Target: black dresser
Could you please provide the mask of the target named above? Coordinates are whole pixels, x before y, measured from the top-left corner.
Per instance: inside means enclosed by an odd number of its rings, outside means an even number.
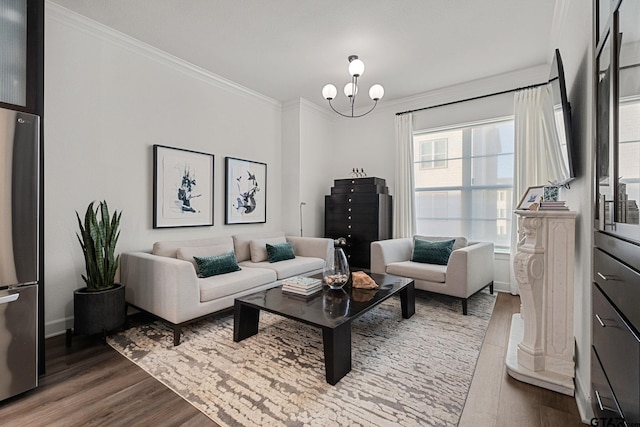
[[[606,233],[596,231],[594,238],[594,282],[592,288],[592,396],[596,416],[601,419],[617,420],[624,418],[627,423],[640,423],[640,250],[638,246]]]
[[[384,179],[375,177],[365,177],[363,178],[339,179],[335,180],[330,195],[325,196],[325,237],[336,239],[341,237],[346,239],[346,244],[343,248],[348,258],[350,266],[370,269],[370,242],[392,238],[392,196],[388,194],[388,189]]]

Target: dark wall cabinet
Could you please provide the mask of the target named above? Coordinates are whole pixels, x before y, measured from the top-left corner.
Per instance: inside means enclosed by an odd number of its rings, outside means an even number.
[[[350,266],[370,269],[370,242],[392,238],[392,196],[388,194],[388,189],[384,179],[375,177],[366,177],[364,178],[341,179],[335,180],[330,195],[325,196],[325,237],[336,239],[341,237],[346,239],[347,244],[344,249],[349,261]]]
[[[594,0],[595,15],[594,32],[597,38],[595,50],[597,55],[595,67],[596,97],[596,110],[594,115],[596,126],[596,154],[594,187],[597,195],[596,219],[594,236],[592,290],[592,347],[591,352],[592,402],[595,415],[603,421],[598,425],[640,425],[640,226],[638,203],[640,199],[640,93],[640,2],[633,0]]]

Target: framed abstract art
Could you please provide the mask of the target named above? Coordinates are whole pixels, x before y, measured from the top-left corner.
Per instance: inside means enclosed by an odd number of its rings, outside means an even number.
[[[265,163],[239,159],[230,157],[226,157],[225,162],[226,179],[225,188],[225,224],[266,223],[266,188],[267,166]]]
[[[183,227],[196,226],[213,226],[213,197],[214,155],[195,151],[158,145],[153,145],[154,170],[153,193],[153,228]]]

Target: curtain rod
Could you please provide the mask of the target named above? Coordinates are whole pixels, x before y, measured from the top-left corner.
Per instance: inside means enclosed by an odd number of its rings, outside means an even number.
[[[488,94],[478,96],[460,100],[453,101],[436,105],[414,109],[396,113],[396,116],[402,115],[419,111],[421,111],[439,107],[447,106],[463,102],[471,101],[493,96],[505,94],[510,92],[514,92],[527,89],[538,87],[549,83],[547,81],[542,83],[532,84],[532,85],[516,88]]]

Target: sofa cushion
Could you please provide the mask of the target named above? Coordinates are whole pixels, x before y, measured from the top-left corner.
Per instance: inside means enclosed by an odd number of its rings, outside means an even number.
[[[284,243],[273,245],[267,243],[266,248],[269,262],[273,263],[296,258],[291,243]]]
[[[239,271],[203,278],[197,279],[200,290],[200,301],[205,302],[214,300],[245,291],[277,281],[276,274],[273,270],[258,268],[243,268]]]
[[[298,256],[293,259],[281,261],[276,263],[270,263],[267,261],[259,263],[254,263],[251,261],[240,262],[239,265],[245,270],[252,268],[264,268],[269,269],[275,272],[278,280],[279,280],[297,275],[305,275],[314,271],[321,271],[324,265],[324,260],[320,258]]]
[[[230,252],[225,254],[205,257],[194,257],[199,272],[198,276],[204,278],[217,275],[238,271],[240,268],[236,260],[234,252]]]
[[[285,237],[284,232],[253,232],[255,233],[237,234],[232,236],[235,253],[238,262],[242,262],[251,259],[250,242],[257,239],[267,239],[277,237]]]
[[[454,243],[454,239],[439,241],[430,241],[419,239],[414,239],[414,246],[411,261],[415,262],[442,265],[446,265],[451,254]]]
[[[403,261],[386,265],[386,273],[403,277],[408,277],[414,279],[427,281],[431,282],[442,283],[446,282],[446,272],[447,266],[442,265],[418,263],[410,261]]]
[[[208,246],[190,247],[182,247],[177,249],[176,257],[179,259],[191,262],[196,270],[197,273],[199,273],[198,267],[194,257],[207,257],[220,255],[234,251],[231,241],[230,242],[222,244]]]
[[[268,238],[260,239],[254,239],[249,242],[250,254],[250,258],[252,262],[262,262],[268,260],[268,253],[266,248],[266,244],[274,245],[279,244],[283,244],[287,242],[284,236],[277,237]]]
[[[463,248],[468,246],[468,242],[466,238],[461,236],[457,237],[432,236],[414,235],[414,239],[417,239],[431,241],[441,241],[454,239],[455,241],[453,246],[452,251]]]
[[[162,256],[176,258],[177,256],[177,250],[182,247],[202,247],[223,244],[229,245],[229,250],[233,250],[233,241],[231,237],[216,237],[212,238],[184,240],[162,241],[155,242],[153,246],[152,254]]]

